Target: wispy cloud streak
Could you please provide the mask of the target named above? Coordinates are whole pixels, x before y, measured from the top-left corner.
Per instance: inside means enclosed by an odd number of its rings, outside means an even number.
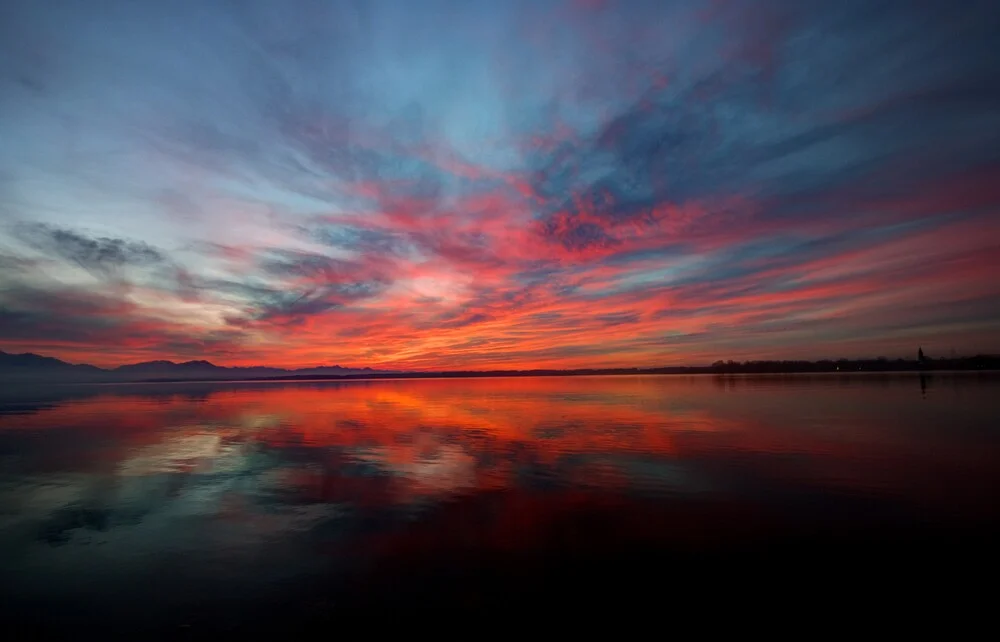
[[[1000,331],[1000,67],[992,53],[1000,12],[986,2],[846,1],[581,2],[317,1],[45,3],[14,0],[0,12],[0,345],[104,364],[147,358],[212,358],[222,363],[300,366],[332,362],[415,369],[650,365],[743,358],[910,354],[919,343],[929,351],[996,351]]]

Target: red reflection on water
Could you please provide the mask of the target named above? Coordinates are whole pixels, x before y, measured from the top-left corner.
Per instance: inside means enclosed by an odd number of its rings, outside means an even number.
[[[552,470],[562,484],[609,489],[641,483],[645,476],[660,484],[668,473],[652,464],[697,462],[697,469],[740,468],[760,477],[872,494],[908,494],[923,501],[978,501],[995,457],[995,447],[969,447],[968,441],[937,428],[956,417],[954,400],[943,396],[936,404],[920,400],[912,381],[849,387],[830,379],[797,386],[726,381],[702,377],[546,377],[359,382],[319,385],[244,385],[183,388],[130,386],[108,394],[71,400],[28,415],[0,416],[0,429],[66,429],[104,439],[103,451],[78,461],[81,466],[101,461],[127,467],[136,458],[153,467],[173,457],[173,468],[210,469],[223,452],[233,455],[235,445],[258,444],[277,450],[297,448],[311,451],[308,466],[296,462],[281,473],[281,482],[317,501],[364,500],[374,492],[374,503],[466,491],[508,488],[524,467]],[[368,465],[393,474],[393,484],[343,474],[347,464]],[[988,396],[989,388],[966,390],[965,418],[980,421],[972,395]],[[681,486],[701,483],[688,478]]]
[[[669,569],[694,554],[769,549],[806,538],[835,548],[851,538],[885,537],[889,551],[916,526],[938,524],[970,533],[997,516],[997,447],[991,408],[996,386],[933,387],[925,393],[916,380],[772,379],[717,379],[706,377],[579,377],[355,382],[328,384],[234,384],[92,388],[101,394],[56,399],[27,414],[0,415],[0,436],[16,445],[17,465],[28,481],[8,498],[18,501],[17,520],[38,522],[46,542],[56,546],[105,536],[105,529],[153,559],[167,542],[186,542],[185,559],[229,560],[205,570],[247,581],[238,569],[259,568],[261,584],[296,567],[329,569],[337,591],[347,585],[381,605],[388,595],[421,596],[429,583],[446,583],[457,601],[487,600],[539,581],[543,574],[584,573],[560,586],[586,588],[590,566],[643,568],[657,557]],[[57,564],[48,581],[65,576]],[[37,483],[51,473],[57,484]]]

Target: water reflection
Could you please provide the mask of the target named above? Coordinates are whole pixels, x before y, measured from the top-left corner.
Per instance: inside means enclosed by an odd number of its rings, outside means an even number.
[[[8,392],[0,401],[0,543],[7,552],[1,569],[23,604],[85,604],[92,615],[110,603],[118,612],[148,613],[151,604],[199,605],[219,594],[248,601],[303,591],[346,603],[360,594],[426,597],[428,584],[461,576],[462,600],[476,597],[468,582],[495,572],[538,578],[542,564],[562,559],[569,569],[626,554],[742,550],[749,544],[805,535],[843,536],[890,527],[907,532],[933,524],[975,530],[996,517],[998,442],[993,404],[1000,382],[991,377],[604,377],[394,381],[300,384],[229,384],[87,387]]]

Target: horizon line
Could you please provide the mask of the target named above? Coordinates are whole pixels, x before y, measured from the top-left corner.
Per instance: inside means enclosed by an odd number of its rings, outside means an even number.
[[[750,359],[716,359],[710,362],[648,365],[589,366],[571,367],[518,366],[486,368],[466,368],[458,367],[435,369],[420,369],[332,364],[305,366],[291,366],[264,364],[240,365],[221,365],[204,358],[176,361],[169,359],[155,359],[102,366],[87,362],[72,362],[56,357],[35,352],[10,353],[0,348],[0,353],[12,356],[32,356],[45,359],[54,359],[70,366],[91,367],[110,372],[124,367],[161,363],[165,365],[203,364],[215,368],[241,370],[248,370],[257,368],[289,371],[290,375],[301,377],[310,375],[294,375],[297,371],[331,368],[346,370],[370,370],[374,374],[475,374],[541,372],[575,372],[626,371],[630,370],[643,371],[666,369],[703,369],[721,366],[726,367],[773,364],[815,364],[846,362],[858,362],[920,363],[920,357],[890,357],[883,355],[871,357],[828,357],[808,359],[780,358]],[[1000,353],[985,351],[971,354],[944,356],[928,356],[920,350],[925,361],[955,361],[982,358],[1000,358]],[[324,375],[354,377],[367,375]]]

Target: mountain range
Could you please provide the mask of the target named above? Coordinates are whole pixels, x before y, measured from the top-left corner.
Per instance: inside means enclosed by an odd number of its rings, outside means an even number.
[[[165,360],[149,361],[107,369],[87,364],[73,364],[54,358],[31,353],[11,354],[0,350],[0,381],[13,382],[128,382],[162,380],[231,380],[291,376],[297,377],[310,376],[344,376],[388,373],[368,368],[346,368],[338,365],[296,369],[291,369],[261,366],[237,367],[218,366],[208,361],[200,360],[177,363]]]

